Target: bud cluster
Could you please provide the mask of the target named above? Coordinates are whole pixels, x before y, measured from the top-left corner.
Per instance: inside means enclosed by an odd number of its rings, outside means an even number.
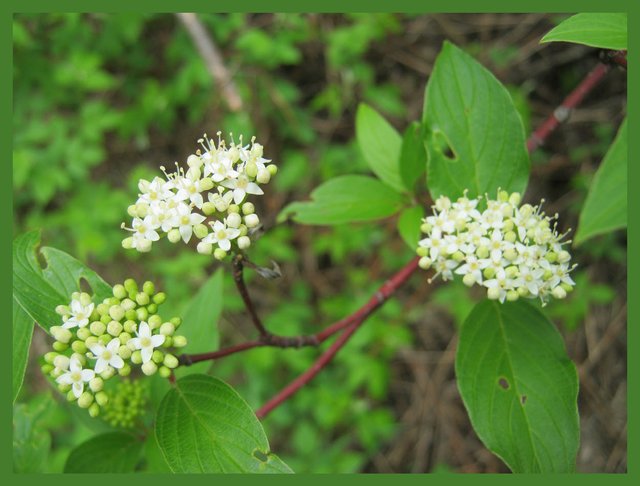
[[[111,389],[106,391],[109,400],[103,408],[102,418],[113,427],[132,428],[136,425],[136,421],[142,416],[147,399],[148,391],[147,386],[138,380],[131,380],[125,379],[118,383]]]
[[[140,192],[137,201],[128,208],[128,214],[133,218],[131,228],[121,226],[134,234],[122,241],[123,247],[145,252],[150,251],[153,243],[165,235],[171,243],[182,241],[187,244],[194,235],[198,239],[197,252],[211,255],[220,260],[224,259],[231,249],[244,250],[250,246],[252,233],[260,223],[253,204],[245,201],[249,195],[263,195],[260,184],[267,184],[277,171],[277,166],[263,157],[263,147],[252,138],[250,145],[244,145],[241,136],[237,145],[233,140],[228,144],[220,138],[222,132],[218,132],[218,144],[206,136],[198,141],[202,148],[187,158],[187,172],[176,163],[176,171],[168,174],[162,166],[165,178],[156,177],[151,181],[141,179],[138,185]]]
[[[557,214],[552,217],[546,216],[540,205],[534,206],[527,204],[520,206],[520,194],[499,191],[497,200],[486,199],[486,208],[482,213],[479,209],[480,198],[470,199],[465,196],[454,202],[443,196],[437,199],[433,208],[433,215],[424,219],[420,230],[428,236],[420,241],[417,252],[420,257],[419,266],[425,269],[433,268],[444,280],[451,280],[454,274],[462,275],[464,284],[468,286],[479,285],[486,288],[488,298],[502,302],[506,300],[513,301],[521,297],[541,299],[543,306],[551,296],[562,300],[575,284],[569,273],[576,267],[570,265],[571,255],[562,247],[571,241],[562,241],[567,234],[557,235]]]
[[[163,292],[155,292],[155,285],[147,280],[140,289],[134,279],[127,279],[124,283],[113,286],[113,296],[97,304],[92,301],[90,294],[75,292],[69,305],[59,305],[55,311],[62,316],[62,325],[50,327],[50,332],[54,339],[53,350],[45,354],[42,371],[54,378],[60,391],[67,394],[69,401],[76,401],[81,408],[88,408],[91,416],[97,416],[108,401],[108,396],[103,389],[104,382],[117,374],[124,377],[129,376],[133,368],[139,366],[144,374],[151,375],[157,372],[164,377],[169,377],[171,370],[179,365],[176,355],[169,352],[170,348],[180,348],[187,344],[186,337],[174,334],[182,321],[177,316],[165,322],[158,313],[158,308],[167,298]]]

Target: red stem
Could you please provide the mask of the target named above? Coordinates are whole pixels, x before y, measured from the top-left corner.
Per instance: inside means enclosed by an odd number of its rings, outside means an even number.
[[[257,411],[256,415],[259,419],[263,418],[275,408],[294,394],[302,387],[316,376],[332,359],[339,350],[346,344],[349,339],[365,320],[372,313],[389,299],[401,285],[405,283],[418,267],[419,258],[415,257],[409,263],[383,284],[369,301],[354,313],[324,330],[336,329],[340,326],[348,326],[338,338],[316,361],[310,368],[291,382]]]

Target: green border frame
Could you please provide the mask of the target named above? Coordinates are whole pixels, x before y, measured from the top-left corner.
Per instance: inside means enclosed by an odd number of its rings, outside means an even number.
[[[630,67],[628,71],[628,86],[640,86],[639,71],[640,3],[632,0],[573,0],[561,2],[557,0],[488,0],[481,2],[470,0],[397,0],[379,3],[372,9],[370,0],[314,0],[303,3],[293,0],[237,0],[233,2],[220,2],[193,0],[180,2],[139,0],[135,2],[123,0],[95,0],[91,2],[31,0],[27,1],[5,0],[0,7],[1,58],[5,60],[5,67],[12,66],[12,16],[13,12],[140,11],[173,12],[184,11],[222,12],[233,11],[278,12],[409,12],[444,13],[507,12],[511,13],[544,12],[554,13],[611,11],[628,12]],[[640,479],[638,460],[638,386],[639,355],[628,352],[628,472],[623,474],[529,475],[475,475],[441,474],[435,476],[406,474],[402,475],[307,475],[303,480],[320,483],[329,480],[342,483],[379,484],[395,481],[407,484],[418,484],[431,480],[448,484],[487,484],[491,482],[514,481],[533,484],[556,477],[565,484],[628,483]],[[12,408],[10,400],[2,401],[2,414],[6,428],[3,437],[2,467],[10,484],[26,484],[39,480],[62,484],[89,483],[94,486],[120,480],[109,475],[47,475],[45,479],[39,475],[19,475],[12,472]],[[0,254],[2,271],[0,308],[10,315],[11,304],[11,236],[13,232],[12,195],[11,177],[1,177],[0,223],[12,222],[12,232],[1,239],[2,249]],[[0,133],[0,148],[4,161],[1,166],[11,174],[12,114],[12,70],[6,68],[0,76],[0,108],[3,129]],[[633,252],[628,252],[628,284],[627,295],[640,295],[638,282],[639,256]],[[123,480],[158,486],[176,481],[172,475],[121,475]],[[638,89],[628,92],[629,125],[632,132],[638,125]],[[275,484],[288,483],[299,480],[294,476],[260,476],[260,482]],[[628,224],[628,247],[633,248],[638,239],[636,220],[630,216]],[[220,479],[226,484],[250,483],[257,479],[252,476],[228,476]],[[11,339],[6,338],[2,341],[5,370],[11,367]],[[628,190],[630,215],[635,214],[632,208],[639,208],[640,191]],[[628,310],[628,323],[637,321],[639,303],[632,298]],[[636,325],[628,326],[628,342],[639,342],[640,331]],[[638,179],[639,164],[629,164],[627,184]],[[639,154],[640,139],[630,137],[629,154]],[[210,483],[213,478],[206,476],[190,476],[188,481],[198,484]],[[3,396],[10,397],[10,380],[5,380]]]

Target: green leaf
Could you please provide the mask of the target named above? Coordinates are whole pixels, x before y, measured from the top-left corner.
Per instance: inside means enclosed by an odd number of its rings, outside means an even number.
[[[576,244],[580,244],[591,237],[618,229],[627,227],[627,118],[625,118],[613,143],[606,154],[602,163],[595,175],[580,215],[577,233],[575,239]]]
[[[401,152],[402,138],[394,128],[378,113],[368,105],[361,103],[358,107],[356,115],[356,135],[359,146],[368,164],[377,177],[389,186],[400,192],[405,191],[406,187],[402,180],[400,173],[399,161]]]
[[[577,406],[578,382],[576,368],[567,355],[562,338],[551,322],[534,306],[522,301],[501,304],[486,300],[477,304],[463,325],[460,335],[455,367],[459,390],[476,433],[488,448],[502,459],[515,472],[574,472],[579,440],[579,422]]]
[[[39,426],[40,418],[47,408],[54,405],[50,399],[35,402],[35,403],[15,405],[13,411],[13,473],[37,473],[44,472],[44,468],[51,446],[51,436],[47,430]]]
[[[543,37],[541,43],[557,41],[561,41],[577,43],[595,47],[618,50],[627,50],[627,13],[581,13],[572,16],[562,22]]]
[[[146,462],[145,472],[152,473],[172,473],[159,447],[155,434],[151,434],[147,438],[144,445],[144,455]]]
[[[219,268],[199,290],[197,294],[192,298],[182,317],[183,321],[178,330],[178,334],[182,334],[187,338],[188,344],[183,349],[185,353],[192,354],[212,351],[218,348],[219,342],[218,323],[223,307],[223,269]],[[175,372],[178,377],[194,373],[206,371],[210,364],[205,362],[187,367],[176,368]]]
[[[297,202],[291,203],[282,210],[278,217],[278,222],[282,221],[292,214],[295,221],[302,224],[331,225],[353,222],[376,220],[390,216],[402,208],[405,199],[395,191],[375,178],[359,175],[346,175],[333,178],[316,188],[311,194],[312,201]]]
[[[13,351],[12,377],[13,395],[13,401],[15,402],[23,382],[34,325],[34,321],[13,298],[13,331],[12,335]]]
[[[494,197],[498,188],[524,193],[529,173],[529,163],[522,122],[507,90],[493,75],[470,56],[449,42],[445,42],[437,60],[426,88],[423,121],[425,128],[425,144],[428,155],[427,182],[431,194],[434,199],[442,195],[455,198],[463,195],[465,189],[469,190],[469,198],[487,194]]]
[[[420,227],[422,223],[422,219],[424,216],[424,209],[419,206],[414,206],[403,210],[400,214],[397,225],[399,233],[403,239],[414,252],[417,248],[420,237]]]
[[[269,451],[269,445],[262,426],[247,403],[229,386],[222,381],[206,375],[190,375],[177,381],[174,389],[166,395],[158,411],[156,421],[156,436],[160,447],[169,466],[174,473],[280,473],[291,472],[287,465]]]
[[[418,122],[412,122],[404,132],[400,156],[400,173],[404,186],[413,191],[416,181],[425,173],[427,162],[427,158],[423,141],[424,135],[422,125]]]
[[[45,246],[39,251],[46,263],[44,270],[38,261],[37,248],[40,242],[40,231],[32,231],[19,236],[13,241],[13,294],[15,301],[19,303],[31,318],[47,331],[53,326],[61,324],[61,317],[54,311],[57,305],[69,303],[72,292],[81,290],[80,281],[85,280],[91,287],[96,299],[101,300],[111,295],[111,287],[92,270],[71,256],[59,250]]]
[[[124,432],[110,432],[95,436],[74,448],[67,459],[64,469],[64,473],[122,473],[133,472],[140,459],[144,442],[132,434]]]

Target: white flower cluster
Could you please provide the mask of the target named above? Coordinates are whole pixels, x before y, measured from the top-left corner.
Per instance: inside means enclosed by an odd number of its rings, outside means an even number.
[[[417,252],[420,257],[419,264],[424,269],[432,268],[445,280],[451,280],[454,274],[461,275],[466,286],[480,285],[486,288],[488,298],[501,301],[514,301],[521,297],[540,298],[544,306],[550,295],[562,300],[575,284],[569,275],[575,266],[570,265],[571,256],[563,247],[568,241],[562,241],[566,234],[557,235],[556,224],[550,225],[558,216],[548,217],[541,209],[542,203],[536,207],[526,204],[519,207],[521,196],[517,193],[509,194],[505,191],[499,191],[497,200],[486,200],[486,209],[480,212],[479,205],[481,198],[470,199],[465,196],[454,202],[444,196],[437,199],[433,208],[433,215],[424,219],[420,230],[428,236],[420,241]]]
[[[260,223],[253,204],[245,201],[248,195],[263,195],[260,184],[267,184],[277,171],[277,166],[263,157],[263,147],[252,138],[250,145],[244,145],[241,136],[238,144],[232,141],[227,145],[218,131],[218,144],[205,136],[197,142],[203,147],[187,158],[188,169],[186,173],[176,162],[176,171],[168,174],[162,166],[165,178],[156,177],[151,181],[141,179],[138,185],[140,192],[137,201],[128,208],[128,214],[133,218],[131,228],[121,226],[134,234],[123,240],[123,247],[145,252],[151,251],[153,241],[158,241],[163,232],[173,244],[181,240],[188,244],[194,234],[200,241],[197,246],[198,253],[213,255],[218,259],[222,260],[233,247],[243,251],[251,245],[250,234]]]
[[[163,292],[156,293],[152,282],[145,282],[141,290],[133,279],[128,279],[123,283],[113,286],[113,296],[96,305],[86,293],[75,292],[69,305],[59,305],[55,311],[62,316],[62,325],[50,327],[50,331],[55,340],[52,351],[45,354],[42,371],[52,377],[70,401],[77,401],[80,407],[87,408],[92,416],[97,416],[108,401],[108,396],[103,390],[104,381],[116,375],[127,376],[132,372],[132,365],[140,365],[143,374],[151,375],[157,372],[166,378],[179,363],[173,354],[167,352],[167,348],[178,348],[187,345],[186,337],[174,334],[181,321],[176,316],[165,323],[157,312],[158,308],[167,298]]]

